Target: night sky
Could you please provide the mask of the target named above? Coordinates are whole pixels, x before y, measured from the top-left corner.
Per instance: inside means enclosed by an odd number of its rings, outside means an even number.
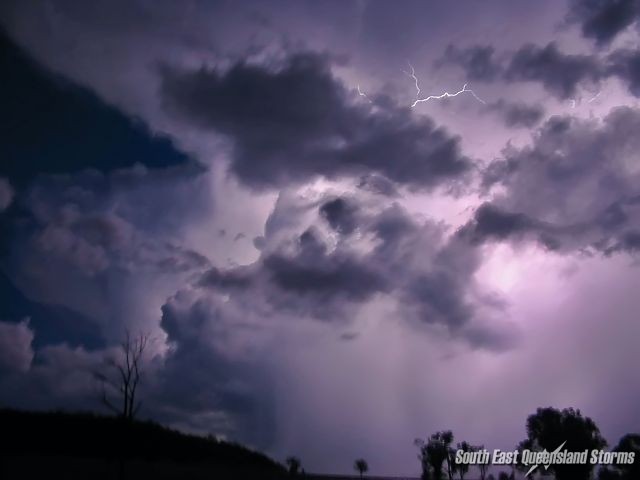
[[[116,353],[125,331],[147,333],[152,341],[145,357],[141,415],[175,428],[239,441],[281,460],[295,454],[309,472],[349,472],[355,458],[365,457],[374,474],[417,474],[420,467],[412,440],[446,428],[473,444],[510,450],[525,437],[525,418],[539,407],[576,407],[596,422],[611,445],[640,425],[640,294],[640,49],[640,2],[631,0],[504,1],[89,1],[16,2],[2,1],[0,20],[0,405],[31,409],[102,410],[94,374]]]

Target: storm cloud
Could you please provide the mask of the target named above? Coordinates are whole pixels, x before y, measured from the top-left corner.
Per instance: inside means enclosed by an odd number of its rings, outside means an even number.
[[[636,50],[621,49],[613,52],[608,59],[608,69],[611,74],[619,77],[628,87],[630,93],[636,97],[640,97],[640,52]]]
[[[503,68],[500,61],[496,59],[494,47],[489,45],[478,45],[465,48],[460,48],[453,45],[448,45],[441,59],[435,64],[439,66],[449,64],[453,64],[462,68],[466,75],[466,78],[472,81],[485,81],[489,82],[498,78],[503,72]]]
[[[349,91],[331,75],[329,57],[312,53],[295,53],[277,65],[256,65],[243,62],[236,63],[224,72],[205,67],[194,71],[184,71],[169,67],[162,68],[162,96],[168,110],[194,125],[228,135],[233,142],[234,152],[230,170],[247,185],[258,188],[282,186],[292,182],[302,182],[320,175],[331,179],[373,172],[383,175],[393,181],[416,188],[430,188],[462,176],[470,170],[471,160],[461,153],[458,139],[426,117],[418,118],[411,116],[409,110],[385,103],[376,107],[354,102],[357,95]]]
[[[505,71],[505,79],[509,81],[531,81],[540,82],[545,89],[559,98],[566,99],[574,95],[577,87],[580,82],[586,81],[597,82],[602,75],[601,68],[597,60],[590,55],[566,54],[560,51],[555,43],[550,43],[543,47],[531,44],[525,45],[515,52],[511,58]]]
[[[5,74],[4,86],[0,91],[0,102],[3,106],[3,119],[0,129],[0,156],[4,159],[0,164],[0,174],[17,184],[26,184],[38,173],[52,173],[61,174],[89,168],[107,172],[137,164],[144,164],[151,168],[182,164],[187,162],[187,156],[176,148],[167,136],[152,135],[146,126],[107,104],[92,92],[38,64],[7,36],[0,27],[0,67]]]
[[[615,0],[611,1],[595,0],[572,0],[567,17],[569,23],[579,23],[583,36],[592,40],[599,46],[607,45],[619,34],[631,25],[637,22],[640,11],[637,0]]]
[[[14,194],[13,189],[8,181],[4,178],[0,177],[0,212],[8,208],[12,201]]]
[[[583,83],[596,84],[609,73],[598,55],[584,54],[569,54],[561,50],[555,42],[549,42],[545,46],[531,43],[525,44],[513,51],[503,52],[498,56],[493,46],[478,45],[462,48],[448,47],[438,64],[443,65],[450,64],[460,67],[464,72],[467,79],[488,82],[531,82],[540,84],[547,92],[560,99],[567,99],[575,95],[579,85]]]
[[[535,126],[544,118],[545,112],[543,108],[539,105],[527,104],[523,102],[516,102],[510,103],[502,99],[487,106],[488,110],[498,115],[502,120],[506,126],[516,128],[530,128]]]
[[[635,136],[626,134],[640,123],[640,111],[629,107],[618,107],[602,120],[579,120],[566,117],[553,117],[543,124],[535,135],[533,145],[520,149],[506,149],[504,159],[495,162],[486,169],[485,178],[489,184],[497,183],[506,187],[506,192],[495,199],[495,205],[485,205],[476,210],[473,231],[476,236],[501,239],[537,232],[539,240],[551,248],[572,250],[586,248],[608,253],[621,250],[633,251],[636,226],[638,222],[638,173],[634,166],[633,153],[637,148]],[[567,196],[567,187],[573,195]]]
[[[416,476],[419,467],[411,441],[442,429],[453,429],[457,439],[507,450],[522,440],[525,416],[543,405],[579,407],[596,419],[611,445],[637,421],[640,389],[632,366],[640,360],[636,354],[640,236],[639,130],[636,2],[460,2],[321,2],[275,0],[181,4],[162,2],[4,2],[0,7],[0,62],[8,73],[0,93],[5,108],[0,152],[0,403],[17,408],[101,410],[95,376],[116,356],[124,331],[149,333],[151,346],[144,359],[141,415],[177,429],[239,441],[276,458],[299,455],[307,472],[350,472],[353,458],[366,457],[376,475]],[[416,81],[405,74],[408,61],[414,67],[421,95],[434,97],[415,105]],[[465,82],[486,104],[467,94],[437,98],[444,92],[457,92]]]
[[[385,298],[395,303],[402,316],[412,322],[443,326],[453,338],[459,338],[481,348],[509,348],[511,339],[504,337],[502,342],[494,342],[488,330],[483,337],[467,336],[467,328],[482,316],[480,306],[489,307],[483,298],[491,295],[475,283],[473,276],[480,264],[479,252],[467,240],[447,236],[442,228],[433,222],[417,220],[397,204],[385,207],[375,200],[360,200],[356,197],[336,197],[309,203],[296,228],[290,226],[271,230],[265,238],[260,258],[253,264],[222,271],[216,268],[206,273],[198,283],[202,289],[230,295],[230,301],[249,311],[272,317],[285,318],[289,316],[341,323],[348,322],[363,306],[377,298]],[[280,199],[276,210],[289,210],[292,197]],[[498,309],[491,314],[499,318],[503,312]],[[273,218],[282,215],[283,211],[274,211]],[[292,218],[292,209],[287,218]]]

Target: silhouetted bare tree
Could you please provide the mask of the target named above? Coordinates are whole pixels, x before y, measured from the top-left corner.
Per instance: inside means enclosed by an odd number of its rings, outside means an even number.
[[[96,377],[101,381],[102,391],[102,403],[110,410],[125,420],[131,421],[140,409],[141,403],[137,396],[142,371],[141,366],[143,354],[147,346],[149,337],[145,334],[140,334],[134,337],[127,331],[121,344],[122,356],[120,360],[110,359],[107,364],[115,371],[111,373],[96,372]],[[112,397],[119,397],[117,401]]]
[[[367,462],[363,459],[357,459],[354,463],[354,468],[359,474],[362,479],[364,473],[368,472],[368,466]]]

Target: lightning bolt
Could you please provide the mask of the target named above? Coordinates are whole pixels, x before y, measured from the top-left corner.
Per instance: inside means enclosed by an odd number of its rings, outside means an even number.
[[[582,99],[581,97],[576,100],[577,99],[570,99],[567,101],[571,104],[571,108],[576,108],[577,104],[582,104]],[[592,97],[586,103],[590,104],[596,100],[601,95],[602,91],[600,91]]]
[[[373,103],[372,102],[364,92],[362,92],[362,91],[359,84],[358,83],[357,88],[358,95],[363,97],[368,101],[371,103]]]
[[[539,465],[540,464],[535,464],[537,465],[532,466],[529,470],[525,475],[525,477],[528,477]],[[563,443],[552,452],[550,453],[553,454],[558,453],[566,443],[566,441],[563,442]],[[545,470],[547,470],[551,464],[550,463],[545,465],[544,466]],[[542,451],[546,453],[546,449]]]
[[[598,93],[589,100],[588,101],[587,103],[592,103],[594,101],[601,95],[602,91],[599,91]]]
[[[411,68],[411,72],[410,73],[403,70],[403,74],[404,73],[413,79],[415,83],[416,92],[416,96],[417,98],[420,94],[421,90],[419,86],[419,81],[415,74],[415,70],[411,63],[408,63],[409,67]]]
[[[416,91],[416,98],[411,106],[413,108],[420,103],[427,102],[431,100],[436,100],[455,97],[463,93],[468,93],[472,95],[476,100],[483,104],[486,104],[486,102],[477,96],[472,90],[467,88],[468,84],[464,84],[461,90],[454,93],[445,92],[439,95],[430,95],[423,98],[419,98],[421,91],[419,84],[419,80],[416,75],[414,67],[409,62],[409,66],[411,70],[410,72],[403,71],[405,74],[414,80]]]

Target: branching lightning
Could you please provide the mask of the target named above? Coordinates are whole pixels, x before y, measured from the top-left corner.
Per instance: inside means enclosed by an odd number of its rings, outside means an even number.
[[[362,92],[362,91],[359,84],[358,83],[357,88],[358,95],[363,97],[368,101],[371,103],[373,102],[367,97],[366,93]]]
[[[409,65],[411,72],[402,71],[407,75],[414,80],[416,91],[416,98],[411,106],[413,109],[418,103],[426,102],[432,100],[436,100],[455,97],[463,93],[468,93],[472,95],[476,100],[483,104],[486,104],[486,102],[477,96],[472,90],[467,88],[467,84],[463,85],[462,89],[454,93],[445,92],[439,95],[430,95],[423,98],[419,98],[421,91],[419,84],[419,80],[416,75],[414,67],[409,62]]]
[[[411,68],[411,72],[410,73],[403,70],[403,74],[404,73],[413,79],[415,83],[416,93],[417,98],[420,94],[421,90],[419,86],[419,82],[418,79],[415,74],[415,70],[411,63],[408,63],[409,67]]]

